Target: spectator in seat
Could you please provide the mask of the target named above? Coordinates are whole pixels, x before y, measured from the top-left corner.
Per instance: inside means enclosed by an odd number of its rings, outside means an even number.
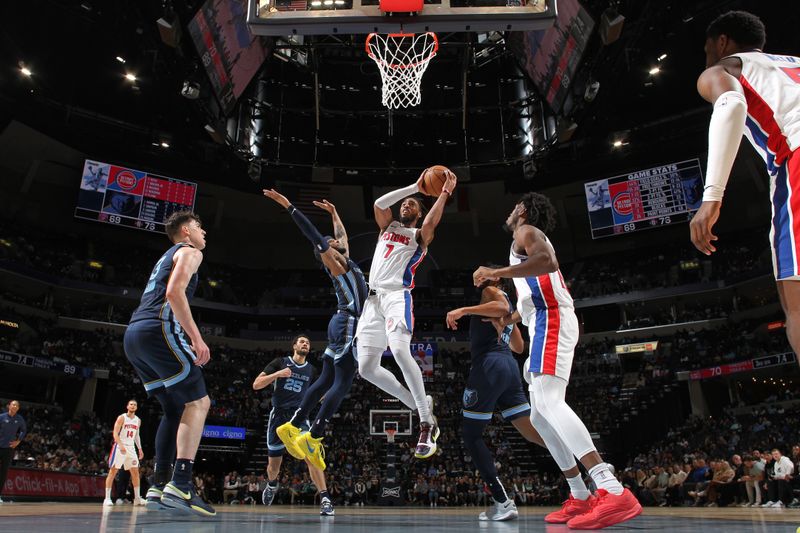
[[[682,466],[676,464],[672,466],[673,473],[670,475],[667,488],[665,492],[665,499],[661,506],[673,506],[680,505],[682,498],[683,485],[692,469],[691,464],[687,463]]]
[[[772,479],[768,480],[768,501],[761,507],[784,507],[790,503],[792,499],[790,485],[790,481],[794,472],[794,465],[790,459],[782,454],[778,448],[772,450],[772,457],[774,461],[773,474]]]
[[[762,501],[761,496],[761,484],[764,478],[764,464],[751,455],[746,455],[743,460],[745,468],[745,475],[739,478],[739,482],[744,484],[747,497],[747,502],[742,505],[746,507],[755,507],[760,506]]]
[[[719,460],[714,463],[715,470],[712,479],[709,483],[706,493],[707,502],[706,506],[711,507],[716,507],[719,505],[718,501],[723,490],[728,487],[732,483],[735,476],[735,472],[728,462],[723,460]]]

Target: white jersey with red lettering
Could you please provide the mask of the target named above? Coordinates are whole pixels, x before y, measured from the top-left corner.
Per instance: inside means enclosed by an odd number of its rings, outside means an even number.
[[[409,228],[396,221],[392,221],[386,229],[380,234],[373,258],[369,274],[369,288],[376,290],[387,291],[391,290],[414,289],[414,276],[417,268],[424,258],[426,253],[421,244],[417,243],[417,228]]]
[[[125,412],[121,416],[123,419],[122,427],[118,436],[120,444],[114,443],[109,455],[108,462],[110,467],[119,469],[123,468],[127,469],[139,467],[137,452],[135,444],[141,424],[141,420],[135,415],[130,419]],[[126,449],[123,454],[121,447]]]
[[[548,274],[513,279],[517,292],[517,308],[524,324],[528,327],[530,339],[530,353],[524,367],[526,372],[554,375],[568,381],[579,333],[579,327],[571,295],[564,282],[560,269]],[[516,253],[512,244],[508,263],[513,266],[527,260],[526,255]],[[545,237],[546,245],[552,247],[550,241]]]
[[[800,174],[800,155],[797,151],[800,146],[800,58],[759,52],[748,52],[731,55],[741,61],[742,67],[739,79],[745,94],[748,116],[746,122],[745,136],[765,161],[770,178],[770,196],[773,207],[773,213],[770,237],[773,254],[774,272],[777,280],[800,280]]]

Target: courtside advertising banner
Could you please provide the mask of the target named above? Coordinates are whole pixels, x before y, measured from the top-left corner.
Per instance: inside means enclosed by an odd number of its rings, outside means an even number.
[[[2,492],[3,496],[63,498],[104,498],[104,476],[98,476],[60,472],[56,472],[34,469],[10,468],[6,482]]]

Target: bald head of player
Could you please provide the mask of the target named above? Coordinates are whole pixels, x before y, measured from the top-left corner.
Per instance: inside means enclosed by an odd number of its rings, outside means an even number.
[[[547,197],[539,193],[533,192],[528,192],[520,198],[504,224],[504,228],[509,232],[513,232],[519,227],[526,224],[533,225],[546,234],[550,232],[555,226],[555,208]]]
[[[202,250],[206,247],[205,231],[202,227],[201,219],[198,215],[190,211],[178,211],[169,216],[165,222],[165,229],[168,236],[173,243],[185,242],[191,245],[198,250]]]
[[[711,22],[706,31],[705,51],[706,55],[706,68],[711,67],[727,56],[737,53],[763,49],[766,38],[764,23],[754,14],[743,11],[730,11],[721,15]]]
[[[399,220],[402,225],[406,227],[417,227],[420,221],[425,214],[425,207],[420,198],[416,196],[409,196],[402,201],[399,212]]]

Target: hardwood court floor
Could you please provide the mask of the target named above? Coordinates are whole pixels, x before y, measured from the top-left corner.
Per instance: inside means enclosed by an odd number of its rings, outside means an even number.
[[[206,520],[178,514],[151,511],[126,505],[104,508],[99,503],[6,503],[0,505],[0,531],[12,533],[59,532],[66,533],[96,531],[100,533],[122,532],[127,533],[187,532],[206,533],[299,533],[303,532],[332,533],[460,533],[471,531],[513,533],[543,532],[550,533],[566,533],[571,530],[564,525],[548,525],[541,518],[551,508],[521,507],[519,520],[499,523],[478,522],[477,513],[482,509],[468,508],[443,508],[435,509],[414,507],[386,508],[365,507],[361,508],[337,507],[335,517],[319,517],[317,507],[218,506],[218,516]],[[795,533],[800,525],[800,510],[779,509],[701,508],[646,508],[642,516],[607,531],[646,531],[736,533],[745,532],[776,532]]]

